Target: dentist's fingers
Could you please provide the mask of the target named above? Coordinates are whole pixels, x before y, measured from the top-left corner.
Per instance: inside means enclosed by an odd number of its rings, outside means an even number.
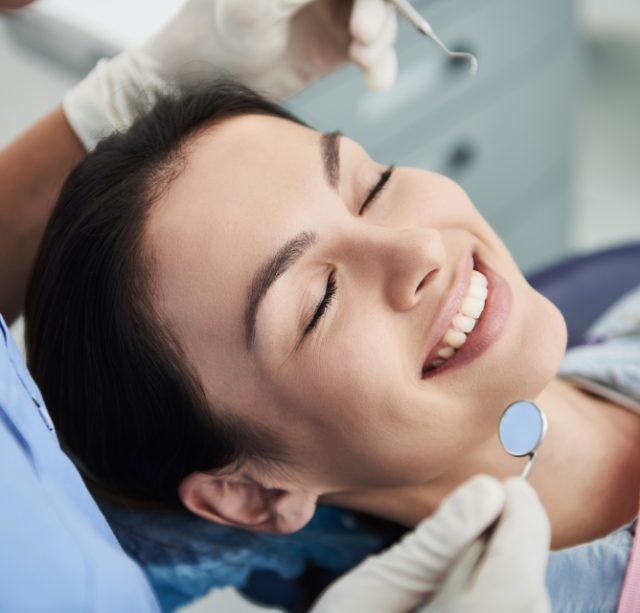
[[[383,29],[391,14],[395,15],[395,13],[390,5],[384,0],[354,0],[349,23],[349,30],[352,38],[360,44],[367,45],[373,42],[378,36]]]
[[[410,535],[400,542],[407,552],[413,552],[415,548],[428,548],[437,560],[440,573],[446,573],[449,569],[450,565],[502,512],[505,501],[504,486],[496,479],[487,475],[476,475],[460,486],[445,498],[433,516],[420,524],[415,531],[415,538]],[[426,571],[433,560],[426,566],[421,569],[419,563],[413,562],[417,573]],[[416,555],[411,555],[410,558],[421,559]],[[441,574],[435,579],[440,582]]]
[[[504,612],[542,613],[550,610],[545,584],[545,574],[550,542],[550,527],[547,515],[532,487],[519,477],[505,481],[506,500],[503,512],[472,586],[469,591],[483,594],[483,605],[489,611]]]
[[[383,91],[390,88],[395,81],[397,75],[398,65],[397,57],[394,49],[390,49],[380,60],[368,69],[364,70],[365,83],[370,90],[377,91]]]
[[[363,68],[365,81],[369,89],[376,90],[388,89],[395,82],[398,61],[394,46],[397,34],[397,18],[394,8],[385,0],[354,0],[350,19],[349,28],[352,41],[349,51],[349,58]]]
[[[352,61],[367,69],[371,68],[375,64],[382,60],[389,50],[392,50],[397,36],[397,20],[393,12],[390,18],[386,20],[381,31],[375,39],[369,44],[363,44],[355,40],[351,44],[349,50],[349,55]]]
[[[477,476],[462,485],[445,499],[432,517],[423,521],[416,529],[387,551],[370,557],[331,586],[312,610],[313,613],[341,613],[345,611],[411,611],[425,603],[441,583],[453,560],[499,516],[503,508],[505,497],[504,487],[499,481],[487,476]]]

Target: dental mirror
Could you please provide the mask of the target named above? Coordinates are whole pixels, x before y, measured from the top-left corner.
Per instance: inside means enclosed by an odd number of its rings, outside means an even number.
[[[521,475],[521,479],[527,479],[536,457],[536,451],[540,445],[546,433],[547,423],[546,417],[541,409],[532,401],[520,400],[509,405],[504,411],[499,421],[498,434],[501,445],[507,453],[515,457],[523,457],[528,456],[528,461]],[[453,565],[436,596],[427,606],[427,610],[432,610],[433,605],[438,611],[440,606],[446,611],[445,603],[450,603],[454,595],[459,595],[468,582],[484,552],[498,520],[483,532]]]
[[[546,433],[547,427],[546,417],[539,407],[531,401],[519,400],[508,406],[503,413],[500,419],[498,431],[499,439],[506,452],[515,457],[529,456],[529,459],[520,477],[526,480],[536,458],[535,453]]]

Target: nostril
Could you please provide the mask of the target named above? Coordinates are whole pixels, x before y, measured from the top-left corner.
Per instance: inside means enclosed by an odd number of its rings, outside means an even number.
[[[431,278],[437,273],[437,269],[434,269],[422,278],[416,289],[416,294],[420,292],[426,285]]]

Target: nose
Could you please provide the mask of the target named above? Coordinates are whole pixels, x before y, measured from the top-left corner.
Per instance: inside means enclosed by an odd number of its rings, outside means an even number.
[[[385,298],[393,310],[406,311],[417,305],[421,300],[429,280],[442,268],[445,256],[445,251],[441,233],[434,228],[413,227],[401,229],[378,228],[374,230],[370,228],[367,243],[362,249],[367,270],[373,283],[381,284]]]

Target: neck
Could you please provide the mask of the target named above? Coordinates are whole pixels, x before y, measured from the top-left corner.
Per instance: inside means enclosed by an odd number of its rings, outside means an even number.
[[[536,400],[548,417],[548,431],[529,479],[541,498],[549,516],[552,528],[552,548],[557,549],[589,541],[604,535],[631,520],[637,514],[640,485],[640,418],[616,404],[585,392],[560,379],[554,379]],[[389,490],[371,490],[331,496],[322,501],[374,514],[412,527],[436,509],[444,496],[471,476],[480,472],[490,474],[502,479],[521,474],[527,459],[510,457],[501,448],[496,435],[453,470],[426,484]]]

